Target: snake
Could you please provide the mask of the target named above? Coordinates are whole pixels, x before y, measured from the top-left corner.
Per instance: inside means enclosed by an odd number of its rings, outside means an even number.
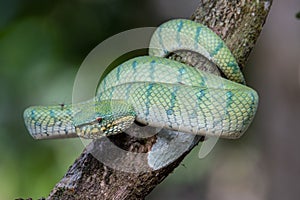
[[[207,136],[219,136],[223,138],[234,139],[238,138],[247,130],[255,115],[258,105],[258,95],[256,91],[246,85],[244,77],[235,58],[223,40],[207,26],[187,19],[173,19],[162,24],[153,33],[149,46],[149,55],[135,57],[121,64],[107,74],[102,80],[98,87],[94,98],[87,101],[74,104],[46,106],[32,106],[26,109],[23,114],[26,127],[33,138],[38,139],[73,137],[79,137],[95,139],[120,133],[125,131],[135,122],[151,126],[192,134]],[[187,50],[202,55],[217,66],[223,75],[223,77],[215,75],[167,58],[172,52]]]

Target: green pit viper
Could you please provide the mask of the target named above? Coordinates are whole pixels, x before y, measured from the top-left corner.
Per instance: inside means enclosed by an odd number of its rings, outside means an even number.
[[[24,113],[25,124],[30,134],[36,139],[71,137],[79,137],[95,139],[119,133],[126,130],[135,120],[140,123],[155,127],[159,127],[182,132],[210,136],[220,136],[224,138],[239,138],[248,127],[255,115],[258,104],[258,96],[256,91],[246,86],[244,78],[234,57],[223,41],[211,30],[205,26],[190,20],[176,19],[167,22],[158,27],[151,39],[149,49],[149,56],[136,57],[123,63],[109,73],[100,83],[95,98],[91,100],[77,104],[48,106],[35,106],[27,108]],[[189,50],[203,55],[215,64],[227,79],[214,75],[166,58],[169,54],[179,50]]]

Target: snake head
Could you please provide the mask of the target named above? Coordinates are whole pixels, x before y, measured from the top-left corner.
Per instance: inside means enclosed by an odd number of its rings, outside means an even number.
[[[76,134],[80,137],[91,139],[97,139],[106,136],[117,134],[122,132],[126,130],[133,122],[135,118],[135,113],[133,107],[125,102],[120,100],[106,100],[104,101],[93,101],[77,105],[74,109],[78,111],[74,115],[74,122]]]

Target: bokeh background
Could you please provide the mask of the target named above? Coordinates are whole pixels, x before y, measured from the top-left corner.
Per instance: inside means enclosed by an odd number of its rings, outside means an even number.
[[[35,141],[28,134],[23,123],[22,114],[25,108],[31,105],[42,105],[66,103],[71,102],[73,82],[77,71],[85,57],[97,44],[116,33],[133,28],[147,26],[156,26],[168,19],[181,17],[188,18],[197,7],[198,0],[183,1],[179,0],[69,0],[0,0],[0,7],[0,199],[35,198],[46,197],[55,184],[64,174],[83,149],[83,145],[79,139]],[[175,171],[147,197],[148,200],[161,199],[192,199],[214,200],[221,199],[266,200],[298,199],[300,195],[300,105],[300,20],[295,17],[300,10],[300,0],[275,1],[261,35],[251,55],[245,71],[248,84],[257,90],[260,95],[260,103],[258,112],[252,126],[241,139],[235,141],[229,140],[219,140],[213,151],[205,159],[199,160],[197,154],[200,148],[195,148]]]

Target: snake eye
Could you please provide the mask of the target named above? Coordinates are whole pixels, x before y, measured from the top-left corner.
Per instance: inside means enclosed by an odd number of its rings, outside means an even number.
[[[98,117],[95,119],[99,122],[97,123],[101,123],[103,119],[102,117]]]

